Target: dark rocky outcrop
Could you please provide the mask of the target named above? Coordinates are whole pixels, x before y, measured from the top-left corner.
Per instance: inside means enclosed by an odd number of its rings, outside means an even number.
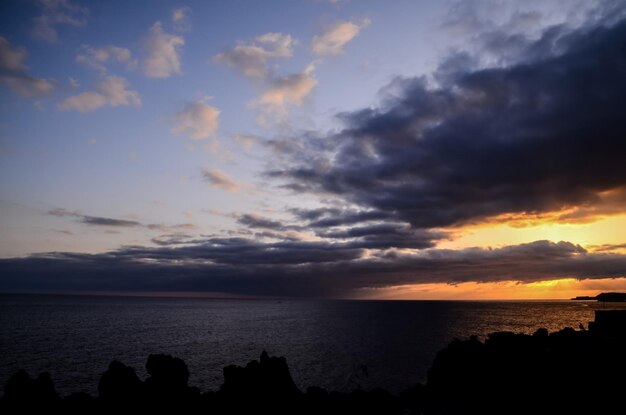
[[[31,379],[29,375],[23,370],[19,370],[5,383],[4,395],[2,399],[3,406],[16,407],[22,408],[24,412],[36,411],[45,408],[53,406],[60,401],[49,373],[42,373],[35,379]]]
[[[135,370],[118,361],[114,361],[110,363],[108,370],[104,372],[99,382],[98,389],[98,395],[100,399],[112,405],[119,403],[130,403],[138,401],[144,397],[145,391],[143,383],[136,374]]]

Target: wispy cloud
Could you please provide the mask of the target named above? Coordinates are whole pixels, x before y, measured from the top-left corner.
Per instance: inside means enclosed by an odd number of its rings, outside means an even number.
[[[32,35],[37,38],[52,43],[58,42],[59,38],[56,26],[63,25],[78,27],[83,27],[87,25],[87,17],[89,14],[89,8],[74,4],[69,0],[39,0],[38,2],[42,9],[42,14],[35,18],[34,23],[34,27],[32,31]]]
[[[66,110],[74,110],[82,112],[89,112],[107,106],[115,107],[120,106],[129,106],[140,107],[142,103],[138,92],[127,89],[128,85],[126,79],[114,76],[107,76],[104,80],[96,85],[95,90],[83,92],[79,94],[71,96],[67,98],[59,104],[59,108]]]
[[[131,51],[129,49],[112,45],[109,45],[97,48],[84,45],[76,56],[76,62],[86,65],[94,69],[103,74],[107,74],[107,64],[114,62],[120,63],[125,65],[127,69],[134,69],[138,64],[136,59],[133,59]]]
[[[198,227],[192,223],[183,223],[171,225],[160,223],[144,223],[134,220],[106,217],[100,216],[86,215],[80,212],[61,208],[56,208],[48,211],[47,213],[52,216],[72,218],[78,222],[87,225],[107,227],[118,227],[122,228],[129,227],[141,227],[149,230],[167,233],[174,233],[178,234],[187,231],[195,230]]]
[[[219,121],[220,111],[215,107],[209,105],[202,101],[188,102],[184,109],[174,115],[173,119],[175,124],[172,130],[173,133],[180,134],[187,134],[193,139],[200,140],[212,137],[216,132],[219,126]]]
[[[241,43],[231,49],[217,55],[213,58],[215,62],[223,63],[238,71],[247,77],[261,79],[265,78],[269,75],[268,60],[274,58],[288,58],[293,56],[293,48],[296,42],[289,34],[275,33],[266,33],[255,38],[253,42],[249,43]]]
[[[165,224],[152,224],[144,225],[149,229],[154,230],[158,230],[162,232],[177,233],[184,231],[188,231],[196,229],[198,227],[192,223],[182,223],[180,224],[169,225]]]
[[[174,74],[181,74],[181,48],[186,43],[182,36],[170,34],[164,31],[161,22],[156,22],[150,29],[144,43],[147,55],[143,63],[143,70],[145,75],[151,78],[167,78]]]
[[[312,64],[305,68],[302,72],[272,79],[269,86],[256,101],[253,102],[253,106],[260,108],[263,114],[261,121],[262,124],[272,119],[276,119],[281,120],[285,118],[290,107],[296,107],[300,106],[313,90],[318,82],[314,75],[315,66]]]
[[[247,153],[250,152],[253,147],[257,142],[259,138],[253,135],[239,134],[235,134],[232,138],[235,142],[239,144],[243,150]]]
[[[0,82],[10,88],[17,94],[28,97],[42,97],[50,94],[55,90],[56,84],[54,80],[38,78],[31,76],[28,68],[24,62],[27,56],[27,51],[23,48],[14,47],[6,38],[0,36]]]
[[[290,229],[290,227],[285,225],[281,222],[270,219],[260,216],[256,214],[244,214],[237,217],[237,222],[248,227],[253,228],[257,228],[277,230],[283,230]]]
[[[231,179],[223,172],[217,169],[203,169],[202,174],[204,180],[214,187],[230,192],[235,192],[239,190],[243,187],[244,184],[238,183]]]
[[[157,236],[150,240],[155,244],[161,246],[169,246],[185,244],[192,242],[193,236],[188,234],[182,233],[175,233],[171,234],[165,234]]]
[[[290,35],[281,33],[267,33],[258,36],[251,42],[239,44],[233,48],[216,55],[213,60],[219,63],[223,63],[247,77],[260,81],[264,88],[262,94],[250,103],[252,108],[261,110],[256,121],[263,126],[267,126],[279,121],[284,121],[291,108],[301,106],[306,97],[310,94],[318,82],[313,75],[315,67],[314,63],[307,66],[302,72],[285,75],[278,75],[270,68],[269,60],[280,58],[285,59],[293,56],[293,50],[298,41]]]
[[[48,215],[63,217],[71,217],[77,219],[81,223],[89,225],[117,227],[132,227],[141,226],[141,223],[135,221],[96,216],[84,215],[76,211],[72,211],[61,208],[56,208],[48,211]]]
[[[171,19],[174,29],[180,31],[188,31],[192,29],[191,17],[192,11],[190,7],[184,6],[183,7],[179,7],[172,10]]]
[[[370,19],[364,19],[359,22],[343,21],[338,21],[331,26],[323,33],[314,37],[311,43],[311,49],[313,53],[320,56],[338,55],[344,53],[344,46],[359,35],[360,31],[370,24]]]

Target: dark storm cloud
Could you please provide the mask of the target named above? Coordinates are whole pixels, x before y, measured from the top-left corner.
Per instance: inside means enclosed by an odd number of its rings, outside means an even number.
[[[455,283],[470,281],[515,281],[528,282],[571,277],[584,279],[626,276],[626,255],[589,253],[579,246],[566,242],[555,243],[543,241],[495,249],[428,250],[411,255],[388,251],[368,257],[362,257],[363,251],[348,244],[332,245],[325,242],[291,242],[264,244],[241,238],[212,238],[190,246],[155,248],[127,248],[96,255],[58,253],[0,260],[0,290],[48,290],[107,291],[216,291],[237,294],[303,296],[346,296],[361,288],[432,282]]]
[[[364,222],[385,220],[394,218],[392,214],[387,212],[352,209],[343,209],[322,207],[324,208],[304,209],[297,208],[289,210],[293,215],[300,220],[308,221],[307,226],[313,228],[327,228],[345,225],[352,225]]]
[[[209,261],[213,263],[230,265],[303,264],[328,262],[358,259],[363,253],[363,249],[347,244],[339,244],[322,241],[283,241],[272,243],[267,243],[245,238],[226,238],[214,237],[197,244],[170,250],[134,247],[117,252],[117,256],[130,259],[140,258],[158,261],[168,260],[175,261]]]
[[[444,239],[448,236],[445,232],[418,229],[414,229],[407,225],[402,224],[380,223],[362,226],[335,230],[316,232],[317,235],[324,238],[343,239],[354,239],[350,243],[354,246],[358,246],[362,248],[373,249],[406,248],[417,249],[433,248],[438,240]]]
[[[313,143],[310,158],[315,163],[302,163],[306,156],[299,155],[292,164],[268,174],[273,177],[281,177],[294,189],[333,194],[367,211],[409,223],[418,228],[445,227],[483,220],[504,213],[538,213],[599,203],[599,193],[610,190],[621,193],[626,190],[626,170],[624,163],[626,128],[626,20],[610,26],[587,27],[573,31],[558,27],[548,29],[541,38],[529,44],[526,59],[510,66],[470,71],[448,69],[449,81],[435,86],[422,78],[397,78],[386,90],[392,92],[380,108],[371,108],[340,115],[348,127],[320,140],[333,145],[332,150],[319,154],[324,145]]]

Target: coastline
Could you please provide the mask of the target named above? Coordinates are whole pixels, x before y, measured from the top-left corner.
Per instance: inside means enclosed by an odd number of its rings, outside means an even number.
[[[218,391],[201,392],[198,388],[188,385],[189,373],[187,366],[181,359],[166,355],[150,355],[146,364],[149,376],[143,381],[138,378],[134,369],[114,360],[101,378],[97,397],[79,393],[59,397],[49,376],[45,373],[32,380],[24,370],[14,374],[7,383],[0,407],[5,414],[45,408],[76,412],[106,413],[126,408],[177,408],[185,412],[208,411],[212,413],[247,413],[263,409],[277,413],[422,413],[426,414],[483,412],[496,413],[506,407],[508,413],[580,411],[613,407],[619,403],[620,392],[626,385],[626,379],[610,376],[626,370],[626,357],[622,352],[626,344],[626,312],[613,310],[609,312],[596,311],[596,320],[586,329],[577,330],[567,328],[551,333],[541,328],[531,335],[505,332],[492,333],[484,342],[474,336],[464,340],[456,339],[438,353],[428,373],[428,380],[396,395],[379,388],[364,390],[355,382],[355,389],[349,392],[328,391],[318,387],[310,387],[305,391],[299,390],[293,381],[285,357],[271,357],[263,351],[259,360],[252,361],[244,367],[231,365],[223,368],[224,382]]]

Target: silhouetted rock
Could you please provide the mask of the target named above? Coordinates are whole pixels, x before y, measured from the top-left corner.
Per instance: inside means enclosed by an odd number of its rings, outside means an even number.
[[[426,413],[600,413],[622,405],[619,397],[626,386],[626,382],[621,374],[626,373],[625,341],[616,338],[566,328],[548,335],[546,329],[540,329],[532,335],[516,334],[508,332],[492,333],[483,343],[474,338],[464,341],[456,340],[439,352],[429,372],[426,390]],[[620,377],[611,376],[619,373]]]
[[[49,374],[45,372],[40,374],[36,379],[31,379],[26,370],[19,370],[6,382],[4,390],[4,395],[2,399],[2,407],[11,412],[31,411],[52,406],[60,400]]]
[[[614,292],[610,292],[606,293],[602,293],[596,296],[596,300],[603,302],[626,302],[626,293]]]
[[[258,361],[251,361],[244,367],[233,365],[223,368],[224,382],[220,389],[219,393],[222,400],[242,411],[247,411],[253,405],[275,411],[286,411],[294,406],[302,394],[293,381],[285,357],[270,357],[264,350]]]
[[[263,350],[259,361],[251,361],[244,367],[233,365],[224,368],[223,372],[224,376],[224,383],[220,389],[221,392],[228,395],[232,394],[244,397],[261,397],[265,399],[272,399],[278,397],[292,397],[302,394],[293,381],[284,357],[269,357],[268,353]]]
[[[182,359],[163,354],[151,354],[148,358],[146,365],[146,370],[150,376],[145,381],[146,394],[149,405],[157,408],[165,405],[166,407],[175,407],[178,409],[189,408],[197,405],[200,398],[200,392],[197,388],[188,386],[189,372],[186,364]]]
[[[127,404],[135,402],[139,400],[143,397],[144,389],[143,383],[136,374],[135,370],[125,365],[118,361],[114,361],[110,363],[108,370],[104,372],[99,382],[98,389],[98,397],[105,402],[113,405],[118,404]]]
[[[589,323],[589,328],[592,333],[598,336],[611,337],[626,337],[626,310],[597,310],[595,313],[595,321]]]
[[[610,292],[606,293],[602,293],[595,296],[578,296],[571,299],[577,301],[585,301],[596,300],[602,302],[626,302],[626,293],[614,292]]]
[[[60,406],[60,412],[64,414],[75,414],[79,415],[88,414],[94,414],[108,412],[104,409],[111,409],[111,406],[104,402],[99,400],[84,392],[80,392],[78,393],[74,393],[63,399]]]

